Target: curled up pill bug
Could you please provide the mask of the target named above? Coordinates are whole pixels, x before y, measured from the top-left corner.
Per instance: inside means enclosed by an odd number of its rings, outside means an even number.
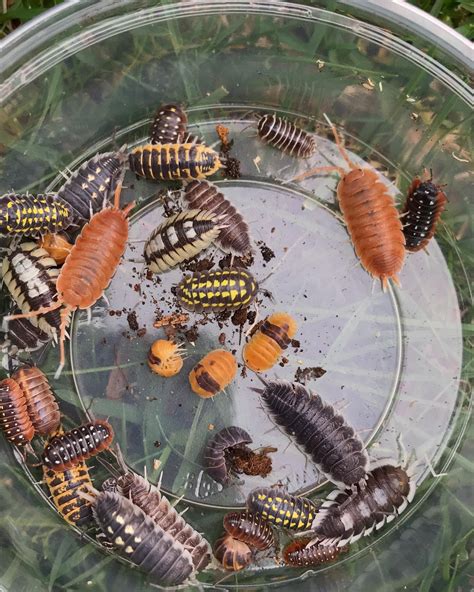
[[[159,340],[154,341],[150,348],[148,356],[148,365],[153,372],[164,377],[170,377],[179,373],[183,365],[183,360],[182,353],[186,350],[182,344],[179,345],[172,341],[159,339]]]
[[[231,426],[221,430],[211,437],[206,446],[203,455],[203,463],[208,474],[217,482],[223,484],[227,483],[230,477],[229,473],[232,468],[230,453],[233,449],[244,446],[252,442],[251,436],[244,430],[236,426]]]
[[[249,546],[245,543],[234,538],[229,533],[224,533],[214,544],[213,551],[215,557],[226,571],[239,571],[250,565],[252,558],[252,552]]]
[[[258,134],[261,140],[266,143],[293,156],[300,158],[307,158],[315,152],[316,148],[316,142],[314,136],[287,120],[275,114],[264,114],[258,118],[257,127]]]

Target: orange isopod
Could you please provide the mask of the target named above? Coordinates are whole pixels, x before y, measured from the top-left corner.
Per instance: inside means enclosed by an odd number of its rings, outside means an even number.
[[[53,234],[49,233],[44,235],[39,242],[39,246],[47,251],[50,256],[60,265],[63,264],[72,249],[73,245],[69,243],[65,236],[60,234]]]
[[[369,167],[361,167],[352,162],[342,144],[334,125],[328,120],[338,147],[350,170],[337,166],[317,167],[295,177],[292,181],[299,181],[316,173],[336,171],[341,176],[337,189],[338,201],[357,256],[365,270],[375,278],[380,279],[385,292],[389,279],[400,286],[398,276],[403,266],[405,258],[405,240],[400,219],[392,197],[376,172]]]
[[[190,373],[189,378],[192,390],[202,398],[211,398],[221,391],[235,378],[237,371],[237,363],[235,358],[229,351],[218,349],[210,352],[194,367]]]
[[[275,313],[267,318],[243,349],[243,358],[246,366],[255,372],[262,372],[271,368],[276,364],[283,351],[287,348],[295,334],[297,329],[296,321],[287,313]]]
[[[153,372],[164,377],[171,377],[179,373],[183,365],[183,359],[181,353],[184,349],[182,344],[177,344],[169,340],[158,339],[151,345],[148,356],[148,365]]]

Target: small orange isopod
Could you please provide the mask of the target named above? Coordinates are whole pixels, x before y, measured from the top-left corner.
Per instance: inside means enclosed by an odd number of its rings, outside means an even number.
[[[189,378],[192,390],[201,397],[206,398],[211,398],[221,391],[235,378],[237,370],[237,363],[235,357],[229,352],[225,350],[219,349],[210,352],[194,367],[190,373]]]
[[[151,345],[148,356],[148,365],[153,372],[164,377],[171,377],[179,373],[182,368],[183,364],[182,352],[184,348],[182,344],[177,344],[172,341],[160,339],[157,340]]]
[[[262,372],[271,368],[276,364],[283,351],[288,347],[297,330],[297,326],[295,321],[289,314],[283,313],[275,313],[267,318],[243,349],[243,358],[246,366],[255,372]]]
[[[48,233],[43,236],[39,243],[39,246],[47,251],[50,256],[60,265],[62,265],[72,249],[73,245],[68,242],[64,235]]]

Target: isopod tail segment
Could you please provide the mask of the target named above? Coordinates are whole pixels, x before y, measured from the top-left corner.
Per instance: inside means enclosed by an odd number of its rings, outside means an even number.
[[[60,337],[60,363],[54,377],[55,379],[59,378],[65,363],[65,348],[64,344],[66,337],[66,330],[71,313],[80,308],[88,309],[98,300],[96,299],[87,306],[73,305],[66,302],[62,294],[58,292],[57,298],[55,302],[49,306],[40,308],[27,313],[17,314],[5,317],[7,321],[22,318],[29,318],[48,313],[62,307],[61,314]],[[105,211],[118,212],[125,221],[130,212],[135,207],[135,202],[128,203],[123,209],[120,209],[120,198],[122,187],[121,181],[115,190],[114,199],[114,206],[109,208],[105,208],[93,216],[92,220]],[[65,265],[58,277],[57,284],[62,277],[64,269],[71,254],[66,258]],[[72,254],[78,246],[77,241],[71,252]],[[114,268],[111,276],[116,272]]]

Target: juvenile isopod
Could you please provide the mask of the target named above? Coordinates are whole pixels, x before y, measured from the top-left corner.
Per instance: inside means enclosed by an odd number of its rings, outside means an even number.
[[[295,567],[315,566],[334,561],[341,553],[347,551],[348,547],[326,546],[316,544],[311,546],[307,546],[311,541],[310,537],[296,540],[286,546],[283,551],[283,560],[285,564]]]
[[[265,550],[275,544],[275,539],[273,531],[268,522],[262,518],[259,514],[255,514],[251,512],[243,511],[241,512],[232,512],[225,515],[223,522],[224,528],[232,537],[249,545],[259,550]]]
[[[257,129],[260,139],[278,149],[300,158],[307,158],[315,152],[316,148],[315,138],[310,134],[287,120],[274,114],[266,114],[258,118]]]
[[[150,137],[151,144],[169,144],[182,143],[185,136],[188,122],[186,113],[179,105],[173,104],[166,104],[159,107],[152,122]]]
[[[220,562],[223,568],[229,571],[240,571],[249,565],[252,559],[252,552],[247,544],[234,538],[230,534],[226,533],[218,539],[216,541],[213,548],[215,558]]]
[[[182,345],[178,345],[172,341],[159,339],[159,340],[154,341],[150,348],[148,356],[148,365],[153,372],[164,377],[171,377],[179,373],[183,365],[183,360],[182,355],[183,347]]]
[[[202,398],[211,398],[226,388],[232,381],[235,377],[237,372],[237,363],[235,358],[229,351],[218,349],[210,352],[203,357],[191,371],[189,376],[189,380],[192,390]]]
[[[297,326],[295,321],[288,313],[275,313],[264,320],[262,324],[243,349],[243,358],[247,367],[256,372],[262,372],[271,368],[275,365],[283,352],[288,347],[296,333]]]

